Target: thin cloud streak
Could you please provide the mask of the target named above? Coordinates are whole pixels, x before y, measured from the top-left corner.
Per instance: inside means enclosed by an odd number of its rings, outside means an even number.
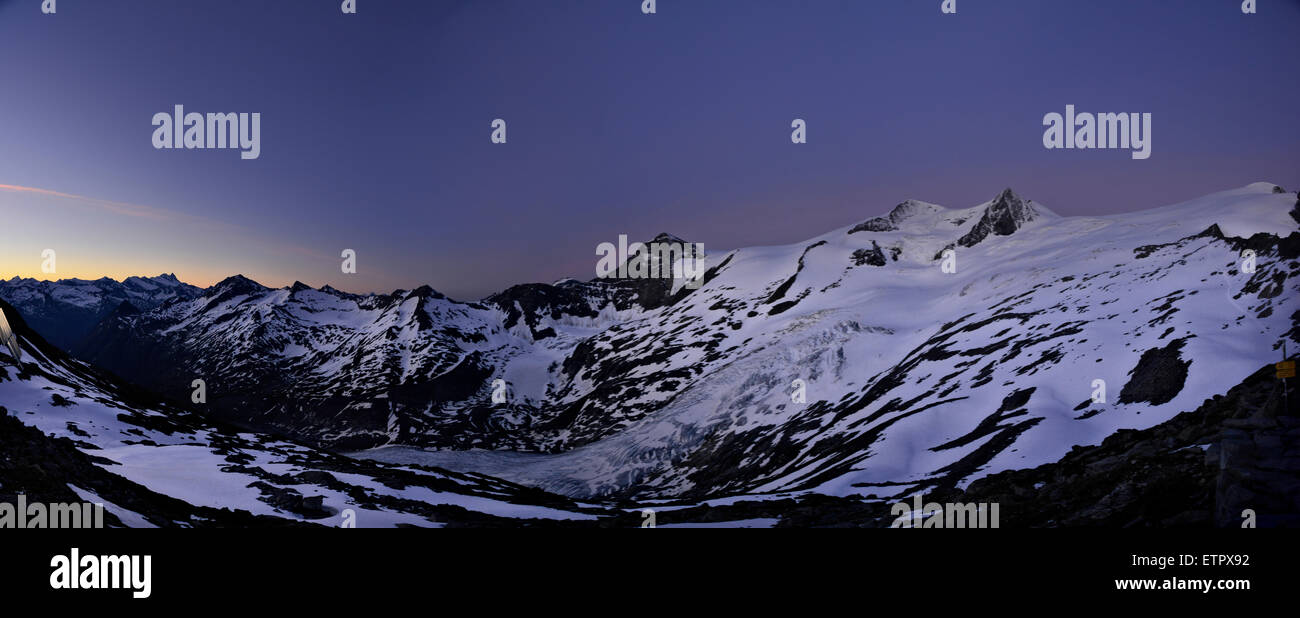
[[[0,190],[49,196],[78,201],[99,206],[113,213],[128,216],[146,218],[161,221],[173,220],[174,215],[167,211],[152,207],[66,193],[42,188],[5,184],[0,184]]]

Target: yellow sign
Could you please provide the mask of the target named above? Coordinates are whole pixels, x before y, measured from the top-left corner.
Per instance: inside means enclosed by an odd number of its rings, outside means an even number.
[[[1275,366],[1277,370],[1277,376],[1279,379],[1286,378],[1291,378],[1295,377],[1296,373],[1295,361],[1284,361],[1276,364]]]

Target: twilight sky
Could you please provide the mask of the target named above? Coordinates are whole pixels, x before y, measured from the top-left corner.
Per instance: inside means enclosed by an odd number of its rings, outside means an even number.
[[[474,299],[516,283],[594,276],[597,243],[669,231],[713,250],[802,240],[885,212],[907,197],[963,208],[988,200],[1007,185],[1063,215],[1106,214],[1155,207],[1262,180],[1300,189],[1300,0],[1258,0],[1258,15],[1242,15],[1237,0],[958,0],[958,15],[941,15],[939,0],[659,0],[657,15],[642,15],[639,0],[359,0],[357,15],[342,15],[339,0],[58,0],[57,15],[41,15],[40,0],[0,0],[0,214],[4,220],[0,276],[111,278],[169,272],[200,286],[239,272],[273,287],[300,281],[363,293],[429,284],[455,298]],[[1071,105],[1089,112],[1152,112],[1153,155],[1142,162],[1119,150],[1046,150],[1042,145],[1043,115]],[[261,157],[247,162],[234,150],[155,150],[151,118],[177,104],[192,112],[261,112]],[[358,275],[339,272],[344,247],[358,251]],[[808,121],[808,144],[790,143],[793,118]],[[490,143],[493,118],[508,122],[508,144]],[[44,248],[58,251],[57,275],[40,273]]]

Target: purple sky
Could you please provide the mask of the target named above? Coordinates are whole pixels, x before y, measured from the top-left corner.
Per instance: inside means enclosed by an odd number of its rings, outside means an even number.
[[[0,247],[0,276],[39,276],[42,248],[58,250],[58,277],[172,273],[201,286],[238,272],[277,287],[297,281],[361,292],[430,285],[456,298],[473,299],[516,283],[594,276],[597,243],[667,231],[714,249],[795,242],[882,213],[907,197],[963,208],[989,199],[1007,185],[1063,215],[1115,213],[1169,204],[1259,180],[1300,186],[1300,0],[1259,0],[1259,14],[1244,16],[1235,0],[958,0],[958,15],[941,15],[940,0],[660,0],[655,16],[640,13],[640,0],[360,1],[358,15],[341,15],[338,0],[59,0],[57,15],[41,15],[39,0],[0,0],[0,205],[11,241]],[[1152,158],[1132,161],[1127,151],[1048,151],[1042,147],[1042,117],[1071,103],[1081,111],[1153,113]],[[179,103],[196,112],[259,112],[261,117],[261,158],[244,162],[234,150],[155,150],[151,117]],[[357,250],[359,274],[340,274],[340,250]],[[808,144],[790,143],[793,118],[808,120]],[[508,144],[489,143],[493,118],[508,122]]]

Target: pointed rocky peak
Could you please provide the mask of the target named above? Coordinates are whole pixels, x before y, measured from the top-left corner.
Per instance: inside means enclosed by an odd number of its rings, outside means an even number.
[[[421,286],[412,290],[404,295],[404,298],[426,298],[441,299],[446,297],[428,285],[421,285]]]
[[[958,240],[957,244],[964,247],[970,247],[982,241],[990,235],[1004,236],[1011,235],[1025,224],[1040,217],[1040,214],[1031,201],[1022,199],[1010,187],[1002,191],[984,210],[980,219],[972,229]]]
[[[643,247],[640,253],[632,253],[630,248],[628,258],[625,263],[629,265],[636,263],[656,264],[667,256],[675,256],[671,259],[677,259],[689,252],[693,254],[696,248],[695,244],[665,232],[659,234],[649,241],[642,243]],[[648,258],[651,262],[645,262]]]
[[[232,294],[252,294],[262,292],[269,289],[252,280],[244,277],[241,273],[227,278],[209,288],[206,295],[210,296],[214,295],[227,293]]]
[[[290,288],[290,293],[293,294],[309,290],[313,290],[315,289],[305,284],[300,281],[295,281]]]
[[[426,296],[434,292],[430,285],[422,285],[408,292],[405,296],[407,298]]]
[[[672,234],[665,232],[661,232],[652,239],[649,243],[660,243],[683,244],[688,242]]]
[[[446,299],[446,297],[428,285],[422,285],[406,294],[403,300],[416,299],[415,309],[410,314],[415,321],[418,329],[422,331],[430,330],[435,326],[428,309],[430,300]]]
[[[1039,214],[1031,201],[1025,200],[1019,196],[1010,188],[1006,188],[997,196],[986,210],[986,214],[995,220],[995,222],[1013,225],[1018,229],[1019,225],[1035,219]],[[1013,229],[1003,235],[1011,233]]]

